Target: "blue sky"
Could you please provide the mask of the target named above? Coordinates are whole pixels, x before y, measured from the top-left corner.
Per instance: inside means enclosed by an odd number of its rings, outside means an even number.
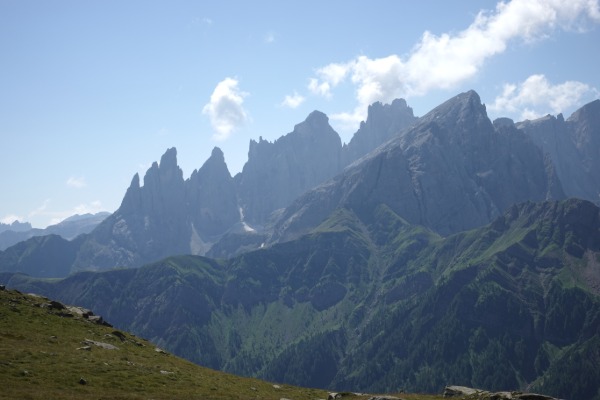
[[[419,116],[453,95],[472,88],[478,91],[492,118],[505,115],[517,120],[562,112],[567,116],[578,107],[600,96],[600,14],[598,0],[537,0],[440,2],[436,1],[218,1],[62,1],[0,0],[0,172],[1,176],[0,221],[6,223],[18,219],[42,228],[79,212],[116,211],[135,172],[143,174],[170,147],[178,147],[178,161],[186,178],[204,163],[216,145],[222,149],[232,176],[246,163],[249,140],[261,137],[272,141],[289,132],[313,110],[323,111],[346,143],[357,128],[369,103],[403,97]]]

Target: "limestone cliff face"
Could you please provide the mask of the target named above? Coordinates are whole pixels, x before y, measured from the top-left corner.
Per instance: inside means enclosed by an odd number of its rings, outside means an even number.
[[[258,142],[251,140],[247,163],[244,167],[242,173],[236,176],[236,180],[240,202],[246,221],[252,225],[263,225],[273,211],[286,206],[297,197],[309,189],[334,176],[340,169],[341,141],[338,134],[329,125],[327,116],[320,112],[314,111],[290,133],[271,143],[262,139]]]
[[[195,230],[205,241],[209,241],[215,237],[223,234],[240,221],[240,215],[238,207],[236,190],[233,179],[230,174],[225,162],[223,152],[218,148],[214,148],[210,157],[199,170],[193,172],[186,184],[186,206],[188,210],[190,220]]]
[[[369,106],[367,120],[362,122],[358,130],[353,136],[348,144],[343,146],[342,153],[342,164],[345,166],[355,161],[389,140],[406,128],[413,125],[419,119],[414,116],[412,108],[409,107],[404,99],[396,99],[390,104],[384,104],[377,102]]]
[[[600,99],[584,106],[572,114],[570,118],[565,121],[561,113],[556,117],[550,115],[531,121],[524,121],[516,124],[517,128],[521,129],[551,159],[567,196],[583,198],[600,204]]]
[[[574,196],[600,203],[600,99],[584,106],[565,121],[560,115],[516,124],[506,117],[491,122],[477,93],[470,91],[454,97],[420,118],[416,119],[404,100],[396,100],[387,106],[377,102],[369,108],[368,117],[349,143],[343,146],[325,114],[315,111],[289,133],[272,142],[261,139],[250,141],[249,158],[241,173],[232,178],[220,149],[215,148],[207,161],[186,180],[177,164],[177,150],[170,149],[147,170],[142,183],[139,174],[134,176],[119,209],[96,228],[82,243],[71,270],[137,266],[176,254],[216,255],[223,258],[271,243],[289,240],[316,227],[338,207],[349,208],[359,215],[369,215],[375,207],[383,203],[408,222],[425,226],[445,235],[486,224],[513,204],[525,201],[539,201]]]
[[[85,241],[73,269],[104,269],[116,266],[136,266],[175,254],[204,254],[216,236],[224,233],[240,220],[233,180],[225,164],[222,150],[214,148],[211,156],[199,170],[193,172],[189,180],[184,180],[182,171],[177,164],[176,149],[171,147],[162,157],[160,163],[154,163],[145,174],[144,185],[140,187],[140,178],[135,174],[119,209],[92,232],[89,239]]]
[[[190,234],[186,221],[186,211],[182,206],[185,190],[182,172],[177,164],[176,149],[171,147],[161,158],[160,163],[153,163],[144,176],[144,185],[140,186],[139,175],[135,175],[125,195],[120,208],[95,229],[82,247],[73,268],[74,270],[87,269],[104,269],[119,266],[138,266],[145,262],[156,260],[171,254],[189,253],[188,239]]]
[[[351,166],[331,181],[305,194],[288,207],[277,222],[272,241],[289,240],[315,226],[336,207],[348,207],[360,213],[383,203],[409,222],[424,225],[444,235],[483,225],[499,215],[513,203],[529,200],[561,199],[564,195],[560,183],[541,152],[522,132],[510,127],[495,130],[477,93],[471,91],[459,95],[436,108],[426,115],[413,127]]]
[[[261,229],[274,211],[286,207],[301,194],[338,174],[344,165],[379,145],[403,126],[413,120],[412,111],[402,99],[390,105],[375,104],[370,108],[369,117],[357,134],[357,139],[343,149],[339,135],[332,129],[325,114],[314,111],[290,133],[273,142],[262,140],[250,142],[249,159],[241,173],[232,178],[227,168],[222,151],[216,147],[207,161],[185,181],[177,162],[177,152],[175,148],[168,149],[158,163],[153,163],[146,173],[141,186],[139,174],[134,176],[119,209],[94,231],[83,245],[73,269],[104,269],[116,266],[136,266],[175,254],[206,254],[214,244],[224,238],[232,243],[230,234],[244,236],[234,243],[262,243],[262,239],[244,237],[254,227]],[[239,250],[230,245],[226,248],[232,254]]]

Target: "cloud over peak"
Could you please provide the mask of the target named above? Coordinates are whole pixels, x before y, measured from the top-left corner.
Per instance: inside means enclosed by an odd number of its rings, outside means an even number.
[[[354,86],[357,105],[354,111],[331,116],[342,121],[359,121],[365,118],[368,105],[376,101],[389,102],[398,97],[422,96],[435,89],[451,89],[475,76],[489,58],[504,52],[513,40],[522,40],[528,42],[542,39],[550,35],[554,29],[582,30],[591,23],[600,23],[600,8],[597,0],[515,0],[508,2],[499,2],[494,11],[481,11],[467,28],[456,33],[445,33],[437,35],[425,30],[420,40],[404,59],[395,54],[385,57],[372,59],[366,56],[360,56],[347,62],[330,64],[316,70],[315,75],[309,82],[308,89],[314,94],[329,97],[336,86],[349,79]]]
[[[528,77],[525,81],[518,84],[505,84],[501,95],[497,96],[490,108],[492,112],[513,114],[522,119],[534,119],[542,116],[550,112],[556,114],[560,113],[567,109],[578,105],[585,101],[590,100],[600,94],[597,90],[584,83],[576,81],[569,81],[559,84],[552,84],[542,73]]]
[[[224,140],[228,138],[233,131],[244,124],[249,119],[248,114],[243,106],[244,98],[249,94],[242,91],[238,88],[239,83],[237,79],[228,77],[218,83],[211,95],[210,100],[203,108],[202,113],[209,117],[212,127],[216,131],[213,137],[216,140]]]

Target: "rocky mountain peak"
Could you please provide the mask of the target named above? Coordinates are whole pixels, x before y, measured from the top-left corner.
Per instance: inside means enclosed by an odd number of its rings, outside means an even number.
[[[136,173],[135,174],[133,177],[130,185],[129,188],[133,190],[135,189],[139,189],[140,187],[140,180],[139,175],[140,174]]]
[[[437,120],[455,121],[457,122],[469,119],[481,117],[487,118],[487,114],[485,105],[481,103],[481,100],[478,94],[473,90],[459,94],[443,103],[425,115],[422,119],[426,121]]]
[[[574,112],[568,120],[571,121],[580,121],[584,119],[589,119],[591,118],[597,120],[595,121],[600,121],[600,100],[598,99],[585,105],[579,109]]]
[[[514,128],[515,124],[513,120],[509,118],[505,117],[501,117],[499,118],[498,118],[493,121],[493,125],[496,129],[509,128]]]
[[[163,154],[161,158],[159,167],[162,169],[169,169],[176,168],[177,166],[177,151],[175,147],[174,147],[167,149],[165,153]]]
[[[334,176],[340,169],[341,138],[329,124],[328,116],[319,111],[313,111],[305,120],[295,126],[293,131],[271,142],[259,138],[259,142],[251,140],[248,160],[241,173],[236,176],[239,197],[247,223],[254,225],[262,225],[273,211],[286,206],[296,197],[311,188]]]
[[[456,96],[438,107],[369,155],[350,165],[330,183],[316,188],[299,199],[285,210],[277,222],[275,240],[287,240],[305,232],[306,228],[317,222],[335,207],[349,207],[360,214],[369,212],[380,204],[385,204],[408,222],[423,225],[445,235],[482,225],[499,215],[512,204],[528,200],[562,199],[564,195],[553,170],[546,164],[543,153],[512,125],[500,132],[496,130],[487,116],[485,108],[476,92],[470,91]],[[374,106],[371,110],[378,110],[381,106]],[[371,122],[367,121],[364,132]]]
[[[600,100],[596,100],[585,105],[576,111],[565,121],[561,113],[556,117],[549,115],[533,120],[527,120],[516,124],[517,128],[527,136],[550,158],[567,196],[586,199],[600,204],[600,154]]]
[[[391,104],[384,104],[379,101],[369,105],[367,115],[367,121],[371,121],[375,119],[382,118],[388,118],[393,115],[398,114],[406,114],[412,116],[414,116],[412,108],[407,105],[406,100],[401,98],[398,98],[393,100]],[[362,123],[366,123],[364,120]]]
[[[186,205],[193,229],[190,241],[191,250],[192,254],[204,254],[207,249],[205,242],[216,236],[223,234],[240,220],[236,191],[233,180],[227,167],[222,150],[216,146],[212,151],[211,155],[199,170],[193,172],[190,178],[186,183]]]
[[[600,144],[600,100],[596,100],[585,105],[573,113],[567,121],[570,125],[571,135],[575,145],[582,154],[585,159],[586,169],[599,171],[596,167],[600,166],[599,152]],[[599,178],[596,182],[600,182]]]
[[[210,159],[213,159],[221,161],[221,159],[224,163],[224,154],[222,150],[218,147],[214,147],[211,153]]]
[[[307,145],[312,146],[333,145],[341,148],[341,141],[336,131],[330,125],[328,115],[316,110],[309,114],[304,121],[294,126],[294,130],[290,133],[276,140],[280,146],[298,145],[303,146]]]
[[[481,103],[479,95],[475,91],[472,90],[462,93],[448,100],[428,113],[419,120],[419,125],[423,128],[414,132],[418,137],[423,135],[423,130],[428,132],[424,135],[441,135],[438,139],[462,146],[467,146],[470,148],[476,148],[482,145],[482,141],[487,143],[487,137],[493,134],[494,128],[488,117],[485,105]],[[415,142],[415,137],[407,141],[410,142]]]
[[[195,170],[189,180],[201,179],[205,181],[209,180],[213,178],[219,180],[228,180],[232,179],[225,161],[224,154],[219,147],[214,147],[209,158],[205,162],[199,170]]]
[[[153,162],[152,166],[148,169],[144,177],[144,187],[148,186],[149,191],[154,189],[151,189],[165,186],[180,186],[183,182],[183,173],[177,163],[177,152],[175,147],[168,149],[162,156],[159,165],[157,162]]]
[[[327,130],[332,130],[329,124],[329,119],[327,115],[322,112],[315,110],[308,115],[306,119],[302,123],[298,124],[294,127],[294,132],[301,134],[313,134]]]
[[[229,171],[225,162],[224,154],[219,147],[214,147],[209,158],[205,162],[199,170],[195,170],[191,175],[190,180],[195,180],[200,171],[204,171],[201,173],[205,175],[212,175],[216,174],[220,175],[219,178],[227,176],[227,179],[231,179]]]
[[[137,208],[135,207],[140,207],[141,203],[140,192],[141,192],[139,175],[137,172],[133,177],[129,187],[126,192],[124,196],[119,209],[123,212],[128,213],[132,212]]]
[[[404,99],[394,99],[391,104],[384,104],[380,102],[374,103],[368,107],[368,113],[366,121],[361,122],[359,130],[354,135],[349,143],[344,146],[342,154],[342,162],[344,166],[353,162],[389,140],[403,130],[414,124],[419,119],[414,116],[412,108],[409,107]]]

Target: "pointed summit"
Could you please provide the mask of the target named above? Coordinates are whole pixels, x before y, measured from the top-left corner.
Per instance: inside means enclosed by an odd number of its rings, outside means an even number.
[[[293,133],[304,135],[314,135],[324,133],[329,135],[333,134],[337,136],[337,134],[329,124],[329,119],[326,114],[316,110],[311,112],[303,122],[295,125]]]
[[[236,192],[233,180],[225,162],[223,152],[216,146],[212,151],[210,158],[205,162],[199,170],[193,172],[190,178],[186,183],[186,203],[190,214],[193,232],[190,243],[192,253],[202,255],[207,252],[204,243],[219,235],[223,234],[239,221],[240,217],[237,202]]]
[[[598,121],[600,121],[600,100],[598,99],[583,106],[574,112],[568,120],[571,121],[580,121],[585,119],[594,118]]]
[[[160,169],[173,169],[178,167],[177,162],[177,151],[175,147],[174,147],[167,149],[165,153],[162,155],[159,166]]]
[[[419,119],[414,116],[412,108],[409,107],[404,99],[396,99],[390,104],[383,104],[379,102],[374,103],[368,107],[368,115],[366,121],[361,122],[359,130],[355,133],[349,143],[344,146],[342,156],[344,166],[349,164],[363,156],[389,140],[403,130],[414,124]]]
[[[209,158],[205,162],[200,169],[193,172],[190,178],[191,182],[198,179],[204,180],[214,178],[218,180],[227,179],[228,181],[231,177],[224,158],[224,154],[219,147],[214,147]]]
[[[139,175],[137,172],[132,179],[130,186],[130,189],[134,190],[140,188],[140,180]]]
[[[141,202],[140,197],[140,180],[139,175],[137,172],[133,177],[131,183],[124,196],[120,207],[120,211],[125,212],[130,212],[136,208],[140,206]]]
[[[315,110],[309,114],[305,120],[305,122],[307,122],[311,124],[328,124],[329,119],[327,115],[321,111]]]
[[[483,225],[515,203],[530,200],[560,199],[565,197],[554,173],[545,162],[543,153],[529,140],[514,128],[500,134],[495,130],[477,93],[470,90],[447,101],[384,144],[349,166],[331,181],[306,193],[287,208],[274,224],[275,230],[271,240],[288,240],[308,232],[307,227],[314,227],[315,221],[320,221],[336,208],[347,208],[365,216],[383,203],[408,222],[423,225],[443,235],[451,234]],[[372,115],[385,108],[377,104],[371,107]],[[361,129],[367,128],[372,121],[367,121]]]
[[[479,118],[483,117],[487,119],[486,107],[481,102],[480,96],[473,90],[459,94],[443,103],[422,117],[422,121],[442,120],[455,121],[463,121],[467,119]]]
[[[159,166],[160,175],[160,179],[163,184],[175,185],[180,186],[183,184],[183,171],[179,167],[177,163],[177,151],[175,147],[171,147],[165,152],[161,158]]]
[[[211,153],[211,157],[209,158],[213,158],[219,160],[223,160],[224,162],[224,154],[220,148],[218,147],[214,147]]]
[[[183,173],[177,164],[177,151],[175,147],[173,147],[166,150],[166,152],[161,156],[160,164],[155,161],[152,165],[146,172],[144,176],[144,187],[149,186],[160,186],[165,183],[172,182],[183,183]]]
[[[271,143],[262,139],[250,142],[249,156],[241,174],[236,176],[241,204],[247,222],[253,226],[264,224],[272,212],[287,205],[300,194],[334,176],[340,169],[341,139],[329,124],[328,116],[319,111],[313,111],[304,121],[296,125],[293,131]]]
[[[485,143],[485,147],[490,143],[483,138],[490,135],[494,132],[494,128],[487,115],[486,108],[479,96],[473,89],[460,94],[446,101],[419,119],[418,123],[410,136],[404,139],[405,143],[402,147],[406,148],[412,144],[423,141],[425,136],[435,136],[439,140],[446,141],[470,148],[474,151]]]

